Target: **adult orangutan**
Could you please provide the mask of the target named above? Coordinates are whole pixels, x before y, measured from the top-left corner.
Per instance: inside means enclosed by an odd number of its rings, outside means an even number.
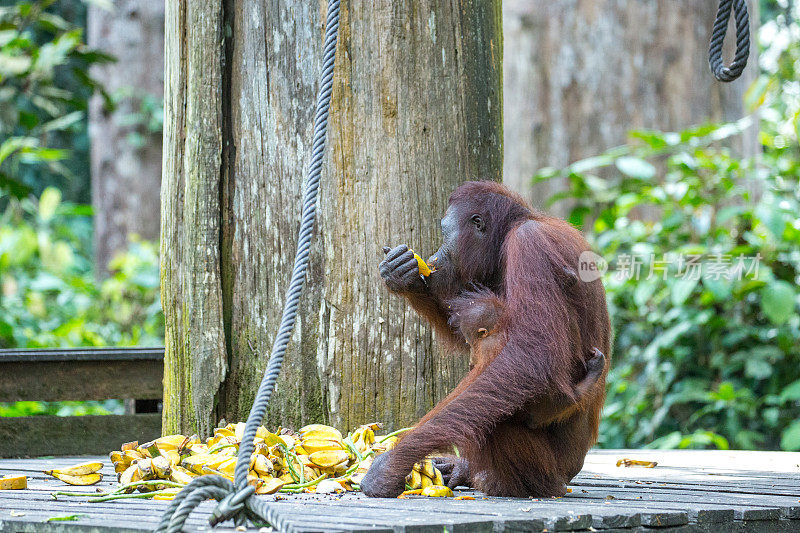
[[[485,318],[472,319],[470,328],[487,329],[487,353],[478,361],[473,350],[474,366],[454,390],[401,439],[394,449],[377,457],[360,485],[367,496],[393,497],[404,491],[404,480],[414,464],[432,453],[448,453],[456,446],[461,458],[445,457],[436,460],[450,486],[469,484],[492,496],[557,496],[565,494],[565,485],[581,470],[585,456],[596,439],[609,359],[611,331],[602,281],[582,282],[576,274],[580,254],[590,248],[577,230],[564,221],[533,210],[518,196],[496,182],[467,182],[453,192],[442,225],[443,245],[430,260],[436,269],[428,278],[421,278],[413,253],[404,245],[390,250],[379,268],[388,289],[405,297],[418,312],[429,320],[442,340],[456,347],[466,342],[459,319],[469,312],[470,300],[477,301],[477,314],[485,313]]]

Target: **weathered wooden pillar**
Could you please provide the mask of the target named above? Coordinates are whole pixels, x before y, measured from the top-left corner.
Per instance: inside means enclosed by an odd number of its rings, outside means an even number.
[[[343,1],[327,155],[323,172],[318,225],[302,310],[268,414],[269,423],[295,426],[307,421],[328,422],[346,429],[367,420],[380,420],[391,427],[414,422],[453,386],[467,369],[464,357],[441,358],[429,329],[401,300],[385,291],[376,269],[385,245],[406,242],[425,255],[435,249],[448,194],[462,181],[477,177],[500,180],[502,164],[501,23],[500,2],[369,1]],[[219,3],[173,2],[168,6],[164,184],[162,188],[162,293],[167,322],[164,430],[209,429],[221,416],[230,421],[245,419],[266,363],[278,323],[295,250],[302,183],[308,163],[326,4],[296,0]]]

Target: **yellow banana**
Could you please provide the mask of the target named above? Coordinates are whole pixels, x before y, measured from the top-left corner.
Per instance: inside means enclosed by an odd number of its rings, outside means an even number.
[[[179,434],[171,435],[164,436],[154,440],[153,443],[158,447],[161,452],[173,449],[177,449],[181,447],[187,441],[187,437]]]
[[[430,275],[433,271],[425,261],[418,254],[414,253],[414,257],[417,261],[420,275],[426,277]]]
[[[299,433],[302,440],[332,440],[342,442],[343,438],[341,432],[337,429],[330,426],[319,424],[313,424],[301,428]]]
[[[118,480],[121,485],[125,485],[138,480],[138,467],[135,465],[130,465],[126,470],[119,474]],[[135,475],[137,479],[133,479]]]
[[[411,486],[412,490],[421,488],[422,484],[422,478],[419,472],[413,469],[410,475],[410,481],[407,476],[407,482],[409,486]]]
[[[156,476],[155,470],[152,463],[153,459],[148,458],[138,461],[136,465],[141,479],[146,480],[154,479]]]
[[[271,478],[267,480],[262,479],[262,483],[256,490],[256,494],[272,494],[276,492],[282,488],[286,483],[283,479]]]
[[[423,496],[434,497],[450,497],[454,496],[453,491],[448,487],[440,485],[432,485],[422,489],[421,493]]]
[[[161,479],[165,479],[169,478],[172,469],[170,460],[166,457],[162,456],[152,458],[151,463],[155,477]]]
[[[187,484],[191,482],[196,476],[186,469],[178,465],[179,466],[173,466],[169,478],[172,481],[178,483]]]
[[[179,464],[181,459],[180,455],[176,449],[168,450],[163,452],[162,456],[168,460],[171,465],[175,465]]]
[[[192,455],[203,454],[208,453],[208,446],[204,444],[200,443],[195,443],[197,444],[193,444],[189,447],[189,451]]]
[[[233,475],[237,459],[235,458],[231,458],[218,465],[216,469],[223,473],[227,475]]]
[[[80,476],[94,473],[100,470],[103,466],[103,462],[87,462],[64,468],[43,471],[45,474],[52,475],[57,474],[55,473],[71,476]]]
[[[319,440],[316,439],[312,440],[304,440],[302,443],[303,450],[307,452],[310,455],[316,452],[329,450],[336,451],[343,450],[344,448],[343,443],[333,440]]]
[[[95,484],[102,480],[102,474],[96,472],[82,475],[70,475],[55,471],[50,471],[52,476],[70,485],[82,486],[86,486]]]
[[[426,460],[422,462],[422,467],[420,472],[432,479],[436,478],[435,477],[435,467],[430,459],[426,459]]]
[[[27,488],[27,477],[23,475],[19,476],[8,476],[0,478],[0,490],[21,490]]]
[[[229,436],[236,438],[235,437],[235,429],[231,428],[230,425],[228,427],[215,429],[214,433],[216,437]]]
[[[140,460],[145,458],[145,456],[137,451],[132,449],[127,450],[122,450],[123,460],[129,464],[133,464],[133,462]]]
[[[254,454],[254,459],[252,469],[260,475],[270,475],[275,472],[272,463],[263,455],[258,454]]]
[[[333,468],[340,464],[349,460],[349,456],[347,452],[343,450],[323,450],[312,453],[309,457],[312,463],[322,468]]]

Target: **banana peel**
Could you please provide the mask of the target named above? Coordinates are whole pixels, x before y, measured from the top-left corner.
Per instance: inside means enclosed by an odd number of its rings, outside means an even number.
[[[323,450],[312,453],[309,457],[310,461],[315,465],[322,468],[334,468],[344,462],[345,464],[349,459],[349,454],[343,450]]]
[[[67,484],[77,486],[86,486],[93,485],[102,480],[102,474],[98,473],[92,473],[80,475],[72,475],[54,471],[46,471],[45,473],[54,477]]]
[[[61,474],[73,476],[78,476],[90,474],[97,472],[102,469],[103,463],[98,461],[96,462],[88,462],[75,465],[69,467],[49,470],[43,472],[48,475]]]
[[[276,492],[285,486],[286,482],[280,479],[275,478],[271,478],[267,480],[262,480],[262,484],[256,488],[256,494],[272,494]]]
[[[344,450],[344,444],[339,441],[328,439],[314,439],[310,440],[303,440],[302,443],[303,450],[312,455],[317,452],[326,451],[340,451]]]
[[[178,465],[172,467],[170,475],[168,480],[178,483],[187,484],[191,482],[197,475],[192,473],[186,469]]]
[[[421,490],[421,495],[431,497],[453,497],[454,495],[453,491],[449,487],[441,485],[431,485],[426,487]]]

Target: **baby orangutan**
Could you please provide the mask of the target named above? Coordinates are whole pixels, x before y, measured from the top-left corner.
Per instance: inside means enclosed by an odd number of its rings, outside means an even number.
[[[450,324],[458,330],[470,346],[470,369],[477,367],[484,368],[499,354],[506,342],[503,328],[501,323],[505,309],[502,300],[491,291],[486,289],[477,289],[463,294],[449,303],[452,313]],[[572,395],[563,394],[538,401],[532,408],[527,410],[525,422],[530,428],[541,427],[568,417],[577,409],[580,402],[601,378],[605,365],[605,356],[595,347],[585,362],[586,374],[573,386]]]

